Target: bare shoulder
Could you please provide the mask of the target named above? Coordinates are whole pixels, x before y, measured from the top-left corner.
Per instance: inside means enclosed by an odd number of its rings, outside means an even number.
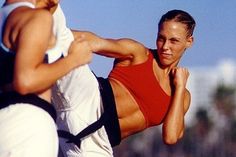
[[[24,23],[28,24],[27,22],[43,21],[45,22],[52,21],[52,15],[48,10],[44,9],[40,9],[26,8],[18,8],[20,9],[16,9],[12,14],[10,14],[9,18],[13,19],[14,20],[20,20],[19,23],[23,22]]]
[[[47,25],[48,24],[52,25],[51,24],[53,23],[53,19],[52,14],[48,11],[44,9],[34,9],[30,11],[32,12],[30,18],[29,16],[29,21],[33,23],[37,22],[36,23]]]
[[[29,32],[40,33],[38,34],[42,33],[41,36],[47,35],[51,33],[48,33],[52,31],[53,19],[52,15],[49,11],[42,9],[32,9],[27,12],[28,13],[24,16],[25,18],[24,23],[21,25],[23,26],[21,30],[25,35],[29,34]],[[43,34],[44,33],[46,34]]]
[[[130,53],[134,56],[134,60],[132,61],[136,62],[137,60],[137,63],[142,62],[144,62],[147,58],[148,54],[148,50],[142,43],[132,39],[124,38],[125,39],[121,39],[123,44],[126,45],[128,51],[130,51]]]
[[[14,30],[19,30],[17,31],[25,33],[27,32],[31,32],[36,30],[40,32],[51,28],[53,23],[53,18],[51,13],[50,15],[50,12],[44,9],[33,9],[29,8],[31,9],[20,10],[16,12],[12,15],[13,23],[12,25],[11,23],[9,24],[13,26]]]
[[[135,40],[128,38],[124,38],[119,40],[123,40],[121,41],[123,42],[129,46],[129,48],[136,52],[139,51],[145,51],[146,50],[145,46],[141,43]]]
[[[48,37],[50,32],[51,32],[53,21],[52,15],[46,10],[41,9],[23,8],[24,7],[17,9],[10,14],[6,23],[6,28],[4,34],[5,44],[6,42],[9,48],[15,49],[19,43],[19,42],[28,41],[33,41],[31,37],[33,36],[35,39],[39,37],[34,33],[42,34],[39,36],[47,35]],[[12,42],[10,44],[9,40],[10,41]]]

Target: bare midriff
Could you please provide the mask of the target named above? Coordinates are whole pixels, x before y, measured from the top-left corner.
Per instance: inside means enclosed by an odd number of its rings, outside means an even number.
[[[112,87],[113,92],[115,100],[118,117],[120,128],[121,133],[121,137],[122,139],[128,136],[145,129],[147,127],[145,118],[138,105],[131,94],[130,93],[126,88],[124,85],[123,85],[118,81],[114,79],[109,78],[109,81]]]

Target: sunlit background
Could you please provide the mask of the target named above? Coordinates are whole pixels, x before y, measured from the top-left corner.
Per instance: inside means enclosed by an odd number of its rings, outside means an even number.
[[[157,28],[157,24],[162,14],[172,9],[181,9],[187,11],[195,18],[197,25],[194,33],[195,39],[193,47],[188,50],[182,60],[181,65],[189,68],[191,75],[187,86],[192,94],[192,101],[191,106],[186,118],[187,125],[184,138],[180,142],[173,146],[167,146],[162,143],[161,131],[161,127],[151,128],[144,132],[124,140],[121,145],[114,149],[116,157],[236,157],[236,121],[235,116],[236,94],[236,15],[236,0],[229,0],[225,1],[219,0],[215,1],[211,0],[114,0],[61,0],[61,4],[66,16],[68,26],[73,29],[86,30],[91,31],[103,37],[112,38],[117,38],[128,37],[139,41],[148,47],[155,48],[155,43]],[[91,68],[97,75],[106,77],[112,67],[113,59],[103,57],[95,56],[91,64]],[[0,0],[1,5],[4,0]]]

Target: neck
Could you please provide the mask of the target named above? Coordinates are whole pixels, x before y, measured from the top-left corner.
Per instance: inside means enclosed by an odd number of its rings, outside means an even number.
[[[162,65],[159,61],[158,64],[160,68],[163,72],[164,75],[168,76],[172,69],[176,67],[177,67],[178,63],[177,61],[177,63],[173,63],[170,65]]]

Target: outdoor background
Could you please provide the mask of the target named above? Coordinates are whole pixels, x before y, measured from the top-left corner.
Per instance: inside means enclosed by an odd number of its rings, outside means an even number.
[[[82,30],[88,30],[98,34],[99,35],[105,37],[114,38],[127,37],[135,39],[143,43],[148,47],[155,48],[155,43],[157,28],[157,24],[162,14],[171,9],[182,9],[190,13],[195,19],[197,24],[194,36],[195,36],[195,43],[192,49],[188,50],[182,61],[183,66],[204,66],[202,65],[215,66],[222,58],[231,58],[236,59],[236,20],[235,16],[236,12],[236,0],[226,0],[228,1],[218,0],[217,1],[209,0],[131,0],[61,0],[62,7],[66,15],[69,27]],[[95,58],[91,66],[97,74],[106,75],[112,65],[109,59],[97,59]]]
[[[91,31],[103,37],[112,38],[117,38],[128,37],[136,40],[151,48],[155,48],[157,25],[161,15],[172,9],[181,9],[190,13],[195,19],[197,24],[194,34],[195,39],[193,47],[188,49],[180,65],[188,67],[191,74],[188,86],[192,95],[192,103],[186,119],[187,123],[184,139],[174,146],[168,146],[162,143],[161,131],[161,127],[157,127],[149,129],[144,132],[131,137],[123,141],[122,144],[114,149],[116,157],[236,157],[236,133],[235,110],[236,100],[235,96],[236,80],[236,0],[216,0],[218,1],[210,0],[98,0],[61,0],[61,5],[65,13],[67,19],[67,23],[70,28],[75,29]],[[95,56],[90,67],[97,75],[106,77],[112,67],[113,59],[103,57]],[[4,0],[0,0],[1,5]]]

